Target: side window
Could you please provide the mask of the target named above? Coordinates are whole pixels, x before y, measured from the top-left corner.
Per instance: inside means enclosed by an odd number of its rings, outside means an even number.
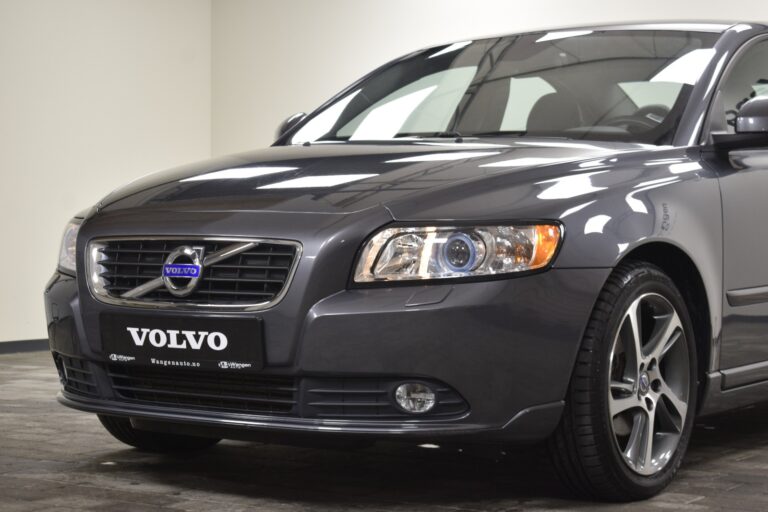
[[[754,45],[741,55],[722,84],[720,88],[713,118],[713,129],[724,130],[731,133],[735,131],[735,119],[738,111],[744,103],[755,97],[762,96],[768,96],[768,39]]]

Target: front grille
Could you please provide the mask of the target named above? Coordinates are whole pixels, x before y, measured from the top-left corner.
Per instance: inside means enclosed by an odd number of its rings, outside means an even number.
[[[75,394],[96,397],[98,393],[92,371],[91,364],[83,360],[66,356],[59,354],[54,354],[54,361],[59,374],[59,377],[65,391]]]
[[[298,244],[290,242],[255,241],[254,246],[212,264],[204,265],[200,280],[192,293],[184,297],[179,297],[170,293],[164,285],[159,285],[149,292],[127,301],[131,303],[174,303],[221,306],[268,305],[278,300],[289,280],[298,258]],[[171,252],[182,246],[188,246],[202,252],[204,258],[223,250],[235,247],[243,242],[174,239],[156,240],[123,239],[92,242],[90,252],[92,273],[97,274],[99,280],[95,284],[88,280],[95,295],[106,302],[126,301],[122,296],[127,292],[161,277],[164,262]],[[181,284],[188,281],[180,277]]]
[[[402,418],[414,418],[413,414],[407,413],[395,405],[393,398],[395,388],[405,380],[386,378],[330,378],[316,379],[305,380],[305,390],[304,409],[307,416],[322,418],[391,419]],[[435,417],[456,416],[466,412],[468,406],[461,396],[454,390],[440,382],[423,381],[436,391],[436,405],[423,417]]]
[[[122,399],[128,401],[250,413],[284,415],[291,414],[295,410],[297,389],[295,377],[287,377],[234,373],[174,370],[136,367],[124,365],[109,365],[109,373],[115,393]]]

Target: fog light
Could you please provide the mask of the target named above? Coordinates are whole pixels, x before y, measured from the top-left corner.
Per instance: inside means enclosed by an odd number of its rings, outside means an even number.
[[[423,413],[427,412],[433,408],[436,401],[436,397],[434,391],[424,384],[418,383],[407,383],[399,385],[395,392],[395,397],[398,404],[403,410],[412,413]]]

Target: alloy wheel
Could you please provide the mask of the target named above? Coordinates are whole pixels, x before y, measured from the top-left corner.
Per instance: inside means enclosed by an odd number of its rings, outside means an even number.
[[[669,300],[657,293],[646,293],[632,302],[623,316],[610,353],[608,409],[613,436],[624,463],[634,472],[643,476],[652,476],[662,471],[672,458],[680,441],[689,411],[690,375],[687,341],[680,317]]]

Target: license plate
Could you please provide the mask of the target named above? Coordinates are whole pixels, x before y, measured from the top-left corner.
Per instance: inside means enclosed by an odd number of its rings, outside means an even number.
[[[264,355],[262,333],[262,320],[256,319],[213,317],[170,317],[147,315],[129,315],[101,314],[101,326],[102,348],[110,361],[129,364],[175,368],[231,370],[257,370],[263,367]]]

